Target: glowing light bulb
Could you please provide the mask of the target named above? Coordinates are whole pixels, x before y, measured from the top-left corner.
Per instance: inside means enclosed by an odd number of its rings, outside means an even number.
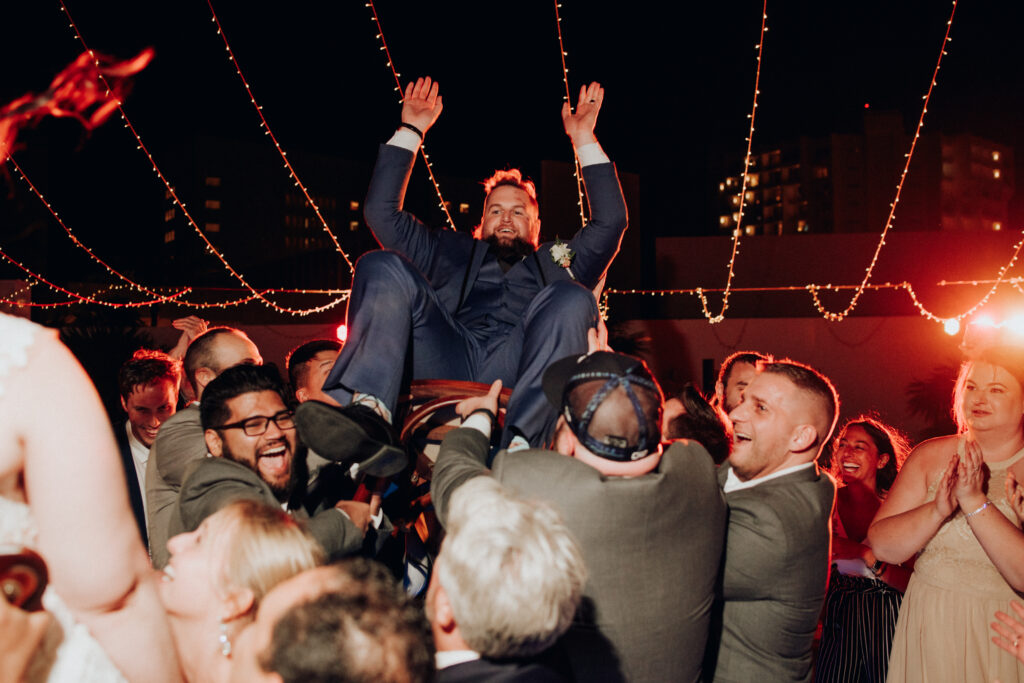
[[[950,318],[943,322],[943,329],[946,334],[952,336],[957,334],[960,330],[960,324],[958,320],[954,318]]]
[[[336,335],[339,341],[344,342],[347,340],[348,334],[347,324],[342,324],[337,327],[336,331]]]

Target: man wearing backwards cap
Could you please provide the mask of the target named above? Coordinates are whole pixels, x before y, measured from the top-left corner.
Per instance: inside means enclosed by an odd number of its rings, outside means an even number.
[[[552,450],[499,451],[490,470],[485,465],[501,382],[495,382],[488,396],[463,401],[457,409],[466,418],[462,429],[454,430],[444,439],[433,473],[432,496],[440,521],[445,524],[448,500],[457,487],[473,477],[491,475],[525,498],[543,500],[556,508],[579,543],[590,575],[579,612],[559,643],[575,681],[698,681],[725,529],[725,507],[710,456],[697,442],[677,441],[664,450],[659,442],[663,395],[642,359],[600,350],[589,355],[568,357],[552,364],[543,375],[543,390],[560,414]]]

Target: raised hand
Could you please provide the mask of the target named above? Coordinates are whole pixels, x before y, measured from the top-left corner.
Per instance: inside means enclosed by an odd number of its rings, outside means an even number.
[[[419,78],[414,82],[409,82],[405,89],[402,106],[401,121],[416,127],[419,131],[425,134],[438,118],[443,108],[442,98],[439,94],[439,85],[429,77]]]
[[[574,148],[597,141],[594,132],[598,115],[604,96],[604,90],[599,83],[594,82],[587,86],[582,86],[574,113],[569,102],[564,102],[561,113],[565,130],[572,140]]]
[[[608,344],[608,328],[603,318],[599,316],[597,327],[588,329],[587,337],[588,345],[588,355],[600,351],[613,351]]]
[[[469,416],[472,412],[481,408],[489,410],[496,416],[498,412],[499,399],[502,387],[502,381],[499,379],[492,384],[488,393],[483,396],[476,396],[465,399],[455,406],[456,413],[465,418]]]
[[[171,357],[179,360],[183,358],[191,341],[206,332],[208,328],[208,322],[196,316],[187,316],[187,317],[174,320],[171,325],[182,332],[175,347],[168,353]]]

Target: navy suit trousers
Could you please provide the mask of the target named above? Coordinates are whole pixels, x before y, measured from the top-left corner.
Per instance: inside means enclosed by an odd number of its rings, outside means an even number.
[[[549,363],[569,355],[587,353],[587,329],[596,326],[598,312],[593,294],[577,283],[561,280],[540,289],[513,326],[497,321],[470,329],[454,317],[441,302],[432,286],[410,261],[395,251],[383,250],[366,253],[356,265],[348,311],[348,340],[324,385],[325,391],[343,405],[350,404],[353,392],[369,393],[381,400],[394,413],[403,382],[409,379],[449,379],[491,383],[500,378],[505,386],[514,388],[508,407],[502,447],[512,439],[512,427],[537,447],[550,438],[558,414],[544,396],[540,382]]]

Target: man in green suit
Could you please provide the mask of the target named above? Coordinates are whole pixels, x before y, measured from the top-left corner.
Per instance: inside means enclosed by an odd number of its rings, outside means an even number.
[[[729,511],[721,589],[704,669],[706,678],[716,681],[811,681],[812,669],[812,641],[826,589],[829,562],[830,520],[836,489],[831,479],[818,471],[815,460],[833,431],[838,414],[838,396],[829,380],[811,367],[790,361],[758,363],[758,372],[730,414],[734,429],[734,449],[719,474]]]

